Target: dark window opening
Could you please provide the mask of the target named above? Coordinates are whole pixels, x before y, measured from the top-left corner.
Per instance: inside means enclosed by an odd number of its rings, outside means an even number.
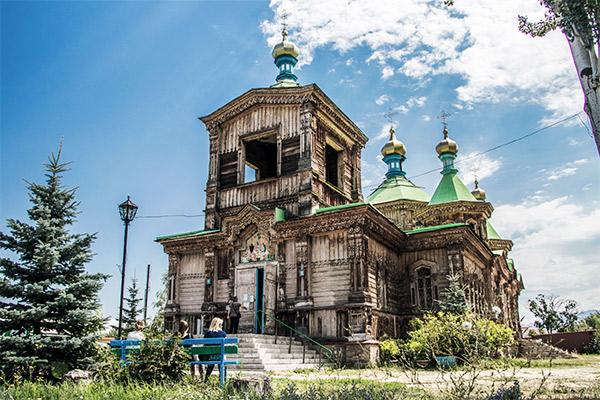
[[[229,264],[228,249],[218,249],[216,255],[217,261],[216,259],[217,265],[217,273],[218,279],[225,279],[229,278]]]
[[[248,169],[254,170],[254,179],[249,179],[250,177],[246,176],[244,180],[246,182],[250,182],[275,177],[277,176],[277,134],[269,135],[257,139],[251,140],[245,142],[245,152],[246,174],[248,173]],[[250,175],[252,175],[252,171],[250,171]]]
[[[430,309],[433,304],[432,282],[431,275],[431,270],[428,268],[421,268],[417,270],[417,285],[418,301],[418,305],[420,309]]]
[[[298,170],[298,167],[300,155],[300,137],[295,137],[282,140],[281,159],[281,175],[288,175],[294,173]]]
[[[298,266],[297,271],[297,276],[298,286],[297,295],[301,297],[303,297],[307,296],[307,272],[303,262]]]
[[[219,167],[220,179],[220,184],[221,188],[226,188],[235,186],[237,183],[237,176],[238,154],[237,152],[228,152],[220,155]]]
[[[326,144],[325,165],[326,163],[326,181],[335,186],[339,186],[338,183],[338,177],[339,173],[338,169],[340,152],[338,151],[328,144]]]

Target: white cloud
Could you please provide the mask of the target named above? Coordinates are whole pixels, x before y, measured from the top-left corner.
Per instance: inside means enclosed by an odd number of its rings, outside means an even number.
[[[382,70],[382,79],[387,79],[394,75],[394,70],[393,68],[389,66],[385,66]]]
[[[589,161],[586,159],[581,159],[573,162],[568,163],[562,167],[556,168],[550,171],[543,169],[539,171],[543,173],[547,173],[548,177],[547,176],[547,181],[553,181],[558,180],[562,178],[570,176],[575,175],[578,169],[577,167],[587,163]]]
[[[571,298],[580,303],[582,309],[597,307],[600,297],[600,269],[597,257],[600,252],[600,209],[575,203],[568,196],[550,200],[527,199],[520,204],[496,206],[491,222],[501,236],[513,240],[515,244],[511,255],[515,260],[517,270],[522,274],[527,291],[521,296],[525,299],[535,297],[536,292],[555,293],[562,297]]]
[[[382,105],[388,101],[390,100],[389,96],[384,94],[384,95],[379,96],[375,101],[377,105]]]
[[[484,179],[491,176],[502,167],[502,163],[501,159],[493,159],[486,155],[474,156],[478,153],[473,152],[468,154],[463,155],[459,154],[455,164],[459,170],[459,176],[466,185],[473,184],[476,176],[480,187],[485,190],[485,182],[482,182]]]
[[[422,120],[425,121],[430,121],[431,119],[432,118],[428,115],[422,115]]]
[[[397,111],[401,114],[407,114],[409,110],[409,108],[408,107],[404,105],[401,105],[396,107],[393,109]]]
[[[427,97],[426,96],[423,96],[419,97],[410,97],[406,104],[410,108],[414,107],[415,105],[419,107],[423,107],[427,99]]]
[[[270,6],[278,15],[283,9],[295,10],[288,22],[293,27],[291,37],[301,48],[300,64],[310,63],[316,48],[326,46],[343,53],[357,47],[368,48],[371,53],[366,62],[374,61],[382,65],[382,79],[390,79],[397,73],[425,83],[434,75],[446,74],[457,75],[462,78],[456,90],[457,100],[468,108],[480,102],[527,101],[542,105],[550,112],[541,123],[558,120],[581,110],[583,97],[576,76],[567,42],[562,32],[552,32],[544,38],[532,38],[518,31],[517,15],[528,15],[534,20],[543,15],[544,8],[535,0],[506,0],[499,2],[476,0],[456,2],[454,7],[445,7],[442,3],[419,0],[379,0],[375,2],[362,0],[271,0]],[[262,27],[272,46],[280,39],[280,23],[264,21]]]

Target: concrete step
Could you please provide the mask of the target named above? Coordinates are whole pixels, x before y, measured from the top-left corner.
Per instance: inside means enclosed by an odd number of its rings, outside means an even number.
[[[275,337],[268,335],[246,334],[230,335],[230,337],[239,337],[239,354],[233,355],[228,355],[228,360],[240,360],[241,364],[228,367],[237,370],[251,370],[255,371],[270,370],[285,370],[303,368],[315,368],[321,366],[321,362],[318,352],[308,347],[304,348],[303,343],[297,340],[292,340],[291,348],[289,338],[283,337],[279,337],[277,343],[275,343]],[[303,360],[303,351],[304,353],[304,363]]]

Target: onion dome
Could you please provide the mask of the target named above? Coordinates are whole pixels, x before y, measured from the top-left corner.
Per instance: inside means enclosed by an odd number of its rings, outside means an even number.
[[[445,127],[443,133],[444,134],[444,138],[436,147],[436,152],[440,155],[447,153],[456,154],[458,151],[458,147],[457,143],[448,137],[448,131]]]
[[[282,32],[282,41],[274,46],[272,53],[275,65],[279,68],[279,73],[276,79],[276,83],[270,86],[273,87],[296,87],[300,86],[297,82],[297,76],[295,75],[293,70],[298,60],[299,50],[295,45],[287,40],[288,32],[284,29]]]
[[[478,182],[476,178],[475,180],[475,189],[471,192],[474,197],[479,201],[485,201],[486,199],[486,192],[482,189],[478,187]]]
[[[384,145],[381,151],[382,156],[385,157],[390,155],[395,154],[403,156],[406,154],[406,149],[404,145],[401,141],[397,140],[395,136],[395,131],[392,126],[390,129],[390,138],[388,142]]]
[[[280,56],[284,55],[288,55],[293,57],[297,59],[299,54],[298,48],[292,43],[287,40],[288,32],[284,29],[282,32],[282,41],[274,46],[272,53],[272,58],[276,59]]]

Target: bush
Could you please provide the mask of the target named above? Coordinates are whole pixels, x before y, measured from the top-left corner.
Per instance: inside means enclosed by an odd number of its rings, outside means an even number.
[[[380,344],[380,356],[382,364],[387,364],[393,361],[398,361],[401,351],[402,341],[398,339],[385,339]]]
[[[409,333],[409,338],[402,347],[404,353],[403,355],[407,360],[430,359],[439,356],[454,356],[463,362],[473,362],[477,359],[496,356],[505,347],[513,343],[514,332],[506,326],[487,319],[477,317],[469,313],[457,315],[440,312],[427,314],[421,319],[416,319],[410,322],[415,329]]]
[[[179,381],[185,376],[185,372],[189,369],[189,361],[191,357],[186,353],[183,347],[179,345],[180,341],[179,337],[167,338],[163,334],[151,333],[147,333],[145,340],[141,342],[140,348],[129,357],[130,363],[121,368],[116,378],[122,381],[140,381],[148,383],[163,381]]]
[[[600,331],[596,331],[592,339],[588,345],[584,346],[583,351],[584,353],[589,354],[600,354]]]

